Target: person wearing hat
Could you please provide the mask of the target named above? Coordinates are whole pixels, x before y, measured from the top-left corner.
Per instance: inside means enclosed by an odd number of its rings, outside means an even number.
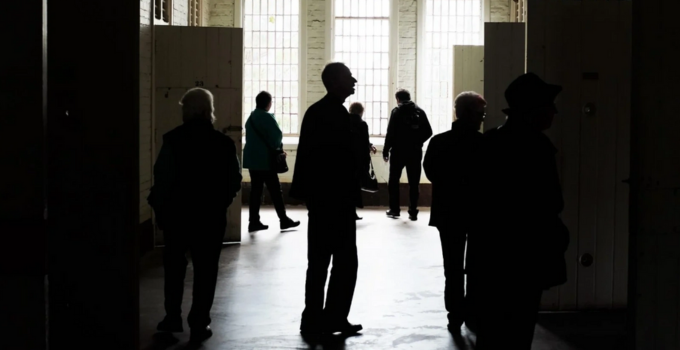
[[[478,297],[477,350],[499,349],[511,346],[516,349],[530,349],[541,298],[543,291],[566,282],[566,265],[564,254],[568,245],[569,234],[559,217],[564,205],[555,156],[558,151],[543,131],[549,129],[557,112],[554,100],[562,90],[560,86],[548,84],[531,72],[518,77],[504,92],[509,108],[505,109],[507,120],[503,125],[484,134],[484,145],[479,158],[479,175],[475,177],[480,182],[474,187],[480,189],[482,202],[476,202],[477,226],[469,238],[467,258],[468,292]]]

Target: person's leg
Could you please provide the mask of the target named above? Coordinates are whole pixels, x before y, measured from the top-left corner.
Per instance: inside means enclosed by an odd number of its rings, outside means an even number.
[[[389,174],[388,190],[389,194],[389,203],[390,211],[394,213],[400,213],[400,180],[404,166],[405,166],[401,157],[398,153],[393,152],[390,159]]]
[[[219,262],[222,246],[222,238],[224,234],[224,227],[200,229],[194,232],[202,237],[193,240],[191,248],[191,253],[194,270],[193,300],[191,310],[187,320],[191,329],[203,329],[211,323],[210,312],[213,303],[219,267]]]
[[[181,325],[181,317],[182,311],[181,307],[184,290],[184,283],[187,264],[186,253],[188,249],[187,234],[181,230],[173,230],[171,229],[164,232],[165,246],[163,252],[163,260],[165,276],[164,281],[164,305],[166,313],[166,319],[159,325],[159,329],[171,331],[173,330],[180,331]]]
[[[463,269],[464,257],[464,236],[448,225],[438,227],[442,246],[443,260],[445,279],[445,305],[448,315],[449,327],[452,329],[460,328],[464,320],[464,301],[465,285]],[[462,243],[461,241],[461,235],[463,238]]]
[[[256,170],[250,170],[251,184],[251,189],[249,203],[249,210],[250,216],[249,221],[252,223],[260,223],[260,217],[259,212],[263,197],[263,188],[265,180],[264,172]]]
[[[327,243],[326,231],[328,226],[324,217],[317,214],[310,213],[309,217],[308,238],[308,266],[306,274],[305,293],[305,308],[302,314],[302,319],[300,328],[302,332],[321,332],[326,279],[331,258],[331,252]]]
[[[356,283],[358,264],[358,259],[356,243],[356,222],[353,217],[351,207],[341,212],[341,216],[337,222],[337,228],[333,229],[332,235],[334,249],[333,252],[333,266],[328,287],[327,299],[324,311],[325,320],[330,327],[347,325],[347,318],[350,311]]]
[[[281,221],[288,219],[286,212],[281,186],[277,173],[273,171],[269,171],[265,173],[264,182],[269,192],[276,211],[278,216]]]
[[[421,178],[422,168],[422,150],[419,150],[408,156],[406,167],[409,186],[409,211],[417,214],[417,210],[419,198],[419,187]]]

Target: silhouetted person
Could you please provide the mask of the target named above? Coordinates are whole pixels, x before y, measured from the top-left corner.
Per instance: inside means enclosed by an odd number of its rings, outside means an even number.
[[[455,109],[456,119],[452,124],[451,130],[435,136],[430,141],[423,163],[425,174],[432,184],[432,201],[430,225],[438,228],[442,245],[445,279],[445,305],[448,312],[449,330],[455,334],[460,332],[460,327],[466,319],[466,310],[464,264],[466,239],[471,227],[475,223],[471,221],[475,208],[471,205],[478,189],[473,187],[475,173],[476,159],[481,148],[483,136],[479,131],[485,115],[486,102],[479,94],[472,92],[464,92],[455,99]]]
[[[349,111],[351,120],[351,125],[356,154],[358,155],[357,160],[357,168],[360,173],[359,176],[365,176],[369,173],[371,160],[369,155],[377,153],[376,149],[370,141],[369,129],[367,123],[362,119],[364,112],[364,106],[359,102],[355,102],[350,105]],[[363,202],[361,194],[361,180],[358,184],[359,198],[358,208],[363,208]],[[356,215],[356,220],[362,220],[363,218]]]
[[[357,191],[358,175],[357,162],[352,141],[351,119],[347,110],[343,105],[346,98],[353,94],[356,81],[347,67],[341,63],[330,63],[322,71],[322,80],[329,94],[308,108],[302,121],[300,139],[290,195],[305,201],[309,214],[308,247],[308,264],[305,291],[305,304],[300,329],[303,335],[340,332],[352,334],[361,330],[363,326],[350,324],[347,318],[350,310],[356,282],[358,263],[356,241],[356,207],[360,193]],[[332,256],[333,264],[324,308],[324,288]]]
[[[158,330],[164,332],[182,332],[182,302],[187,261],[186,254],[190,251],[194,268],[193,302],[188,317],[192,342],[200,342],[212,336],[210,312],[214,297],[223,238],[225,233],[227,209],[240,189],[242,177],[234,143],[229,137],[214,129],[213,96],[209,91],[199,88],[195,88],[188,91],[181,99],[184,124],[163,135],[163,144],[154,167],[154,185],[148,200],[155,211],[158,224],[164,233],[165,305],[166,317],[158,325]]]
[[[263,190],[266,185],[280,221],[280,229],[284,230],[299,226],[300,222],[292,220],[287,216],[278,175],[271,162],[273,152],[282,153],[282,144],[283,134],[273,114],[269,113],[272,105],[272,97],[267,91],[262,91],[256,97],[256,108],[245,123],[246,137],[246,142],[243,153],[243,167],[249,169],[251,180],[251,188],[249,210],[250,215],[248,232],[265,230],[269,227],[261,223],[259,212],[263,197]]]
[[[425,142],[432,136],[433,132],[425,112],[411,100],[410,94],[407,90],[401,89],[395,95],[398,105],[393,110],[388,125],[383,152],[384,161],[390,161],[388,191],[389,189],[389,204],[390,208],[387,212],[387,217],[400,217],[400,192],[399,185],[403,169],[406,168],[410,192],[409,215],[411,220],[417,220],[418,211],[419,187],[421,175],[422,149]]]
[[[477,349],[530,349],[543,290],[562,284],[566,281],[566,264],[564,258],[569,239],[568,232],[560,218],[563,202],[555,156],[557,150],[543,131],[549,128],[557,112],[554,100],[561,90],[560,86],[546,84],[536,74],[529,73],[519,77],[506,89],[505,96],[510,109],[504,110],[508,117],[503,125],[485,133],[479,184],[474,188],[482,193],[483,202],[477,204],[479,231],[470,235],[467,258],[468,286],[480,293],[481,317],[478,325]]]

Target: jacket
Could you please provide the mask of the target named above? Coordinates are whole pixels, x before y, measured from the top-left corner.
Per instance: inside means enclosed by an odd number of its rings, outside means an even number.
[[[412,101],[408,101],[401,103],[392,111],[388,125],[383,152],[383,157],[388,157],[391,150],[392,151],[408,152],[416,150],[422,150],[422,146],[433,134],[431,126],[425,112]],[[411,117],[415,114],[419,116],[418,128],[415,130],[410,122]]]
[[[290,193],[291,197],[305,201],[310,213],[318,211],[352,208],[358,204],[358,197],[360,193],[356,190],[359,179],[354,149],[350,115],[343,105],[344,101],[332,95],[327,95],[309,107],[303,118]]]
[[[271,170],[271,166],[270,159],[271,153],[270,149],[282,149],[282,132],[273,114],[267,112],[261,109],[255,109],[251,114],[245,124],[246,138],[243,154],[243,167],[252,170]],[[255,131],[256,128],[265,140]]]
[[[478,195],[478,189],[473,186],[477,158],[482,146],[484,136],[473,128],[459,121],[454,121],[449,131],[434,136],[430,141],[424,159],[423,166],[426,176],[432,184],[432,200],[430,226],[448,226],[453,225],[465,233],[470,227],[471,212],[475,209],[471,206],[474,196]]]
[[[533,285],[537,288],[545,289],[566,283],[566,263],[564,255],[569,243],[569,233],[559,217],[564,205],[555,155],[558,151],[546,135],[518,124],[509,118],[502,127],[485,132],[484,143],[479,159],[483,160],[478,168],[478,182],[474,187],[481,192],[477,200],[474,220],[478,223],[478,229],[469,238],[467,265],[470,271],[491,284],[520,283]]]
[[[213,227],[226,227],[226,211],[241,188],[242,176],[234,142],[227,136],[214,129],[213,125],[208,121],[197,120],[186,123],[163,135],[163,144],[154,167],[154,183],[148,200],[155,212],[161,229],[168,227],[206,225]]]

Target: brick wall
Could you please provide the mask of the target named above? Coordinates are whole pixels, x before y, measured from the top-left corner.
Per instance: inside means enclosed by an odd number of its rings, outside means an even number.
[[[207,17],[204,18],[204,24],[207,26],[216,27],[234,27],[235,19],[235,0],[204,0],[204,7],[206,10]]]
[[[321,73],[327,61],[325,53],[326,47],[326,0],[308,0],[307,17],[307,104],[306,108],[317,101],[325,95],[325,89],[321,80]]]
[[[490,0],[490,22],[510,22],[510,12],[511,0]]]
[[[416,91],[416,68],[417,34],[417,0],[399,0],[399,28],[398,33],[399,37],[398,42],[398,81],[397,88],[403,88],[412,92],[414,100],[417,100]]]
[[[152,89],[152,27],[153,19],[152,0],[140,0],[140,128],[139,132],[140,138],[140,154],[139,158],[140,166],[140,222],[143,222],[151,218],[151,209],[148,205],[146,199],[151,185],[152,151],[152,125],[151,121],[152,109],[151,93]]]
[[[172,0],[172,6],[173,8],[171,17],[172,25],[184,26],[188,26],[188,13],[189,9],[188,0]]]

